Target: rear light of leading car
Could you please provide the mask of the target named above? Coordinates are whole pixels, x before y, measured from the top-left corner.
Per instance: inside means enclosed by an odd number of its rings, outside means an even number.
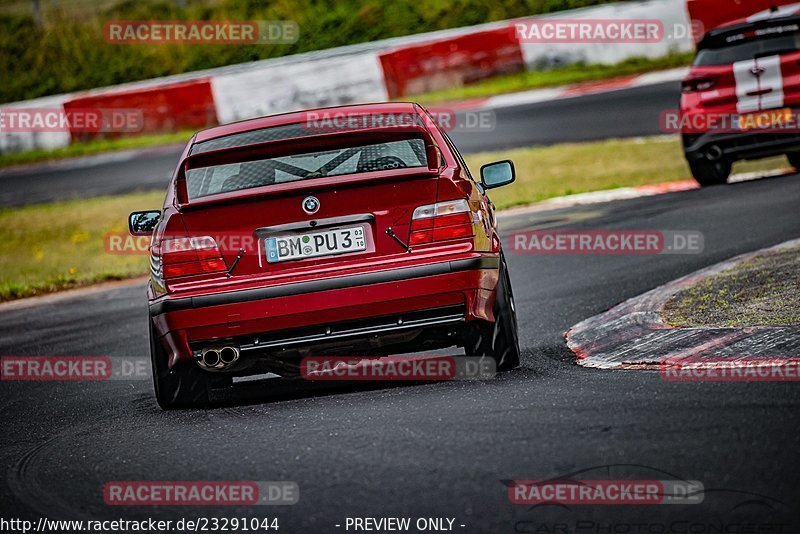
[[[411,229],[409,241],[409,246],[474,236],[472,212],[467,201],[463,199],[458,199],[419,207],[415,209],[412,216]]]
[[[162,277],[168,279],[203,274],[227,272],[227,268],[216,242],[211,236],[201,236],[199,237],[185,237],[166,239],[161,241],[159,249]]]
[[[713,88],[717,80],[713,77],[698,77],[686,79],[682,83],[682,93],[688,93],[700,91],[705,91]]]

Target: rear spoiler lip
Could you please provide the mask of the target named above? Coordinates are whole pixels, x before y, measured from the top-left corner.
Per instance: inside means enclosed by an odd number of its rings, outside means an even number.
[[[250,188],[201,197],[184,203],[176,204],[177,211],[184,212],[205,207],[268,196],[279,196],[293,193],[305,189],[323,189],[328,187],[363,183],[376,180],[391,180],[415,178],[438,178],[441,170],[424,167],[410,167],[397,169],[373,171],[316,178]]]
[[[408,101],[360,103],[355,103],[299,110],[236,120],[198,131],[197,135],[200,143],[238,134],[252,132],[258,130],[301,123],[310,120],[319,120],[319,115],[329,116],[333,114],[340,116],[383,115],[407,114],[424,109],[418,102]],[[219,127],[232,126],[231,131],[220,131]]]
[[[244,144],[193,153],[192,149],[214,139],[198,143],[193,143],[188,155],[184,161],[195,159],[201,156],[212,156],[249,149],[266,148],[273,145],[312,143],[319,140],[340,137],[356,136],[365,134],[408,133],[424,134],[426,137],[430,137],[430,131],[427,121],[431,120],[428,115],[416,114],[422,122],[413,124],[402,124],[387,126],[374,126],[361,128],[345,129],[344,128],[331,131],[323,131],[302,136],[297,136],[265,141],[258,143]]]

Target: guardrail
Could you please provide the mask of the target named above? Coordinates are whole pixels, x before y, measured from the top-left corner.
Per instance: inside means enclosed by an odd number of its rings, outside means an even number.
[[[4,105],[1,108],[57,108],[68,112],[72,109],[129,108],[142,110],[142,129],[137,133],[155,133],[201,128],[254,117],[309,108],[410,97],[427,91],[462,85],[493,75],[574,63],[615,63],[633,56],[660,57],[672,51],[692,50],[691,34],[652,43],[521,43],[515,32],[515,24],[543,19],[618,20],[642,18],[660,20],[666,28],[689,23],[683,0],[636,0],[567,11],[546,15],[415,35],[178,75],[128,84]],[[0,153],[63,147],[72,142],[109,134],[95,131],[5,131],[0,130]]]

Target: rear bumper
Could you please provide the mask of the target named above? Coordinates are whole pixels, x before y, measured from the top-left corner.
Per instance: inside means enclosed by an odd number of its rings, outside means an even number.
[[[694,135],[683,135],[684,150],[687,160],[692,161],[705,160],[712,147],[718,147],[721,151],[721,156],[732,161],[746,159],[752,159],[782,155],[788,152],[800,151],[800,134],[794,133],[707,133]]]
[[[494,320],[492,313],[499,262],[498,254],[481,254],[470,257],[421,265],[236,291],[222,292],[189,297],[159,299],[150,304],[150,313],[155,329],[170,357],[169,367],[180,361],[189,361],[199,346],[207,346],[226,339],[239,339],[264,334],[278,346],[282,331],[287,331],[286,342],[297,330],[317,325],[335,325],[372,318],[394,317],[421,311],[446,307],[462,310],[463,320]]]

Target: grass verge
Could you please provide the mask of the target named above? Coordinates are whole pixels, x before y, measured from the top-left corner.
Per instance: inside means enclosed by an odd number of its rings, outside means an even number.
[[[590,65],[576,64],[543,71],[529,71],[494,77],[469,85],[430,92],[415,96],[412,99],[424,105],[429,105],[445,102],[487,97],[502,94],[540,88],[557,86],[582,82],[602,80],[617,77],[644,73],[689,65],[693,58],[694,53],[673,53],[660,58],[648,58],[642,57],[632,58],[616,64],[608,65],[594,64]]]
[[[127,214],[136,209],[159,209],[163,203],[164,191],[68,201],[10,209],[0,210],[0,240],[3,244],[3,251],[0,255],[0,301],[10,300],[82,286],[104,281],[130,278],[147,273],[147,257],[137,255],[110,255],[105,252],[103,235],[107,232],[127,232]]]
[[[800,246],[792,249],[764,254],[743,262],[732,269],[712,276],[693,286],[683,290],[673,297],[665,306],[663,317],[670,325],[682,327],[736,327],[759,326],[783,326],[800,325],[800,269]]]
[[[548,147],[521,148],[504,151],[473,154],[464,156],[475,178],[481,165],[497,160],[508,159],[514,161],[518,180],[510,186],[492,191],[491,196],[498,209],[528,204],[554,197],[585,192],[672,181],[691,177],[679,140],[675,135],[633,139],[615,139],[597,142],[564,144]],[[734,172],[745,172],[772,169],[789,166],[783,157],[749,162],[740,162],[735,165]]]
[[[105,232],[126,232],[128,212],[139,209],[158,209],[162,204],[164,191],[68,201],[0,210],[0,243],[4,244],[0,259],[0,302],[111,280],[129,278],[147,273],[147,257],[142,255],[110,255],[105,252],[103,236]],[[634,140],[617,140],[483,153],[467,156],[467,162],[476,177],[480,164],[507,158],[515,160],[518,178],[513,185],[491,192],[493,200],[499,209],[520,205],[567,194],[682,179],[689,176],[677,137],[659,137]],[[784,160],[765,160],[745,166],[746,171],[785,165]]]

